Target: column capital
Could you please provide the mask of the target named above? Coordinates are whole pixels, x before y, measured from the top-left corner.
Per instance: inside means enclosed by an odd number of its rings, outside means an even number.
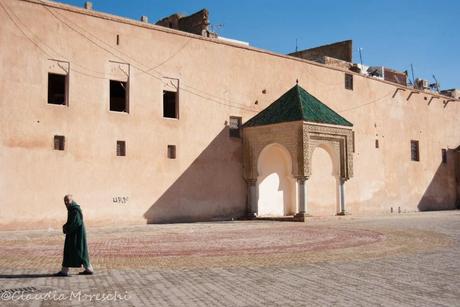
[[[305,222],[308,217],[312,217],[309,214],[304,211],[305,212],[298,212],[294,217],[294,221]]]
[[[309,177],[307,176],[297,176],[296,178],[299,183],[303,183],[308,180]]]
[[[252,186],[256,185],[257,179],[246,179],[247,184]]]

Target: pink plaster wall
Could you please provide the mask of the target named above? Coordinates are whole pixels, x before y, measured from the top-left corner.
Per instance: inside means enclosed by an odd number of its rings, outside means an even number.
[[[0,9],[0,193],[0,223],[42,222],[49,225],[58,225],[65,217],[62,195],[72,193],[89,220],[157,222],[190,221],[238,217],[246,211],[246,186],[242,176],[241,140],[228,137],[228,116],[242,116],[244,122],[260,111],[293,86],[297,78],[301,86],[353,123],[356,137],[354,167],[354,178],[346,182],[346,199],[348,211],[353,214],[384,213],[394,206],[409,211],[424,209],[447,209],[455,207],[456,189],[454,159],[450,159],[447,165],[441,165],[441,148],[456,148],[460,142],[458,124],[460,109],[458,100],[443,105],[444,97],[431,99],[433,95],[426,93],[414,94],[407,100],[410,91],[399,91],[394,95],[396,87],[389,83],[354,75],[354,91],[344,89],[344,71],[264,51],[225,43],[96,13],[88,14],[64,5],[50,4],[46,6],[29,1],[3,0]],[[130,113],[126,114],[109,112],[109,60],[130,64]],[[69,106],[47,105],[47,66],[50,58],[70,61]],[[180,118],[176,120],[162,118],[162,76],[180,79]],[[410,139],[420,140],[420,162],[410,162]],[[54,134],[66,135],[66,151],[53,151]],[[116,140],[126,140],[127,156],[118,158],[115,154]],[[177,145],[177,160],[167,159],[166,150],[168,144]],[[113,197],[129,197],[125,204],[113,202]],[[380,149],[374,147],[375,139],[379,139]],[[116,45],[116,35],[120,35],[120,45]]]

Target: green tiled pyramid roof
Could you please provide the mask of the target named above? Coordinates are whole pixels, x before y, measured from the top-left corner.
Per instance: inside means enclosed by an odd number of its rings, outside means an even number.
[[[345,119],[315,97],[310,94],[300,86],[297,84],[270,105],[245,123],[243,127],[249,127],[301,120],[310,122],[344,126],[352,126],[354,125]]]

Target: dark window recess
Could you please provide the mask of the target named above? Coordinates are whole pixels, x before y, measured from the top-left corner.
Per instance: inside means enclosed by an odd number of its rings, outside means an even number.
[[[239,138],[242,136],[240,136],[242,119],[241,117],[230,116],[229,123],[229,133],[230,137],[234,137]]]
[[[56,135],[54,137],[54,150],[58,150],[63,151],[65,148],[65,138],[64,136]]]
[[[127,86],[127,82],[120,81],[110,80],[110,111],[123,112],[128,112]]]
[[[167,146],[167,150],[168,158],[171,159],[176,159],[176,146],[174,145],[169,145]]]
[[[378,150],[379,146],[379,141],[377,138],[375,141],[375,148],[377,148]]]
[[[345,74],[345,88],[349,90],[353,90],[353,75],[349,74]]]
[[[447,151],[446,149],[442,149],[442,163],[446,164],[447,162]]]
[[[163,91],[163,117],[168,118],[178,118],[177,97],[177,92],[167,91]]]
[[[48,104],[66,105],[66,80],[67,76],[65,75],[56,74],[52,73],[48,73]]]
[[[418,161],[420,160],[419,153],[419,141],[412,140],[411,143],[411,160],[414,161]]]
[[[120,35],[117,34],[116,39],[116,44],[119,45],[120,43]]]
[[[117,141],[116,152],[118,157],[119,156],[126,156],[126,142],[124,141]]]

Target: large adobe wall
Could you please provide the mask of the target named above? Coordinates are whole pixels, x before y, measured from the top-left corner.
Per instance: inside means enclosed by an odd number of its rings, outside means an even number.
[[[408,91],[399,91],[391,84],[355,75],[353,91],[344,89],[344,72],[301,60],[191,35],[96,13],[87,13],[57,4],[45,6],[30,1],[4,0],[0,9],[0,185],[0,220],[2,224],[35,221],[57,226],[66,216],[61,197],[70,192],[82,206],[87,220],[158,222],[204,220],[242,216],[246,209],[246,186],[242,174],[242,141],[228,136],[228,116],[242,116],[244,122],[292,87],[297,78],[300,85],[353,123],[355,134],[354,177],[346,183],[346,201],[351,214],[389,212],[390,206],[406,210],[454,208],[455,184],[453,159],[449,159],[447,165],[441,165],[441,148],[453,148],[459,145],[460,132],[456,127],[460,113],[458,101],[443,104],[444,98],[433,98],[428,94],[413,94],[408,101]],[[110,60],[130,64],[130,114],[108,112]],[[48,60],[52,58],[70,61],[69,107],[46,104]],[[160,76],[180,79],[180,116],[179,120],[163,119],[162,114],[162,84]],[[420,140],[420,162],[410,162],[410,139]],[[53,135],[66,135],[66,151],[53,150]],[[115,156],[115,142],[124,139],[127,143],[127,157]],[[177,159],[171,160],[165,155],[168,144],[177,145]],[[380,149],[374,147],[375,138],[380,140]]]

